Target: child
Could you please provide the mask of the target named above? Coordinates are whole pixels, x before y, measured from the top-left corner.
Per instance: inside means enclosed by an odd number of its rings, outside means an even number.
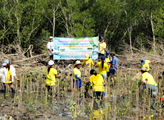
[[[108,70],[108,66],[105,62],[105,56],[102,56],[101,59],[101,61],[96,64],[96,67],[100,68],[98,70],[99,72],[97,73],[101,74],[104,79],[106,78],[106,73]]]
[[[97,74],[97,73],[93,68],[90,72],[91,77],[90,78],[91,85],[89,85],[93,87],[93,95],[97,97],[97,98],[101,97],[104,101],[105,97],[105,91],[104,93],[105,90],[103,85],[104,81],[103,77],[101,76],[103,75]]]
[[[86,66],[84,67],[89,67],[90,69],[91,66],[95,66],[94,65],[92,58],[91,60],[88,54],[86,54],[85,59],[85,61],[84,59],[82,65]]]
[[[54,79],[58,77],[61,75],[57,75],[57,70],[53,68],[54,66],[54,61],[52,60],[51,59],[48,63],[48,68],[46,70],[46,75],[47,79],[45,81],[46,86],[50,95],[52,95],[52,91],[54,88],[56,83],[56,79]]]
[[[75,92],[78,92],[78,89],[81,88],[81,85],[82,79],[80,78],[85,76],[86,77],[88,76],[86,75],[81,74],[80,67],[81,69],[81,62],[80,61],[76,61],[75,65],[74,63],[75,68],[73,70],[73,89],[75,86]]]

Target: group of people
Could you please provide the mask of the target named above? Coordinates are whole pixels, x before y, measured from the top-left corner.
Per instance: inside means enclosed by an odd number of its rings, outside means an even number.
[[[94,66],[98,68],[98,72],[94,69],[92,69],[94,65],[93,61],[87,53],[82,63],[78,60],[75,62],[73,72],[73,87],[75,88],[75,92],[78,92],[79,88],[81,88],[82,84],[82,82],[89,82],[91,87],[92,87],[94,96],[104,99],[105,99],[105,90],[104,86],[107,81],[107,77],[115,75],[118,65],[118,59],[115,55],[115,52],[104,51],[106,50],[106,43],[104,42],[105,38],[101,38],[101,40],[99,43],[99,50],[98,61],[96,65]],[[142,59],[140,65],[140,70],[142,74],[142,77],[143,91],[147,88],[148,88],[150,95],[155,98],[157,96],[158,90],[158,86],[150,72],[149,62],[150,63],[157,63],[152,61]],[[6,84],[8,84],[12,90],[13,96],[15,92],[13,82],[14,82],[14,78],[17,80],[19,80],[16,75],[15,69],[10,63],[8,59],[4,60],[4,61],[0,70],[0,74],[1,82],[3,83],[4,91],[4,95],[5,97],[6,89]],[[50,43],[47,44],[47,49],[49,50],[50,60],[48,63],[48,67],[46,70],[46,77],[45,84],[49,92],[54,90],[55,88],[56,80],[59,76],[56,69],[54,69],[53,52],[53,45]],[[82,77],[88,77],[88,74],[85,75],[81,73],[80,69],[82,65],[90,70],[90,79],[89,81],[85,80],[82,80]],[[52,42],[53,37],[50,37],[50,42]],[[52,95],[52,91],[50,94]]]
[[[86,54],[85,59],[81,62],[77,60],[74,65],[73,74],[73,88],[75,88],[75,92],[78,92],[78,89],[81,88],[82,84],[82,81],[87,82],[90,82],[90,86],[93,88],[94,94],[94,95],[99,96],[103,99],[105,98],[105,91],[104,86],[107,79],[106,78],[112,75],[115,75],[115,73],[117,69],[118,63],[118,59],[115,55],[115,52],[112,52],[106,51],[106,45],[104,37],[103,39],[102,37],[99,43],[99,47],[98,62],[95,66],[98,68],[98,72],[91,68],[94,66],[94,62],[93,61],[88,54]],[[53,52],[52,47],[53,49],[52,38],[54,37],[50,37],[50,42],[48,42],[47,47],[47,48],[49,51],[50,59],[51,59],[48,64],[50,66],[51,66],[50,62],[51,63],[55,64],[54,63],[52,59],[53,57]],[[82,77],[86,77],[89,75],[83,75],[80,70],[80,69],[82,65],[90,70],[90,81],[82,80]],[[47,77],[46,82],[46,86],[48,87],[48,91],[50,89],[49,85],[50,86],[52,87],[55,83],[52,86],[52,84],[48,84],[47,81],[50,81],[49,72],[47,72],[46,71]],[[49,70],[50,69],[46,70],[51,72],[51,70],[56,72],[54,72],[54,76],[56,76],[57,78],[57,71],[53,69],[55,68],[50,67],[51,69]],[[53,81],[55,82],[55,77],[53,77],[51,81]]]

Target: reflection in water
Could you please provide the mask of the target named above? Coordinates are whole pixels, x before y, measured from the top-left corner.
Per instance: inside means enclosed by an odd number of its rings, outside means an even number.
[[[105,114],[104,113],[104,109],[100,109],[102,108],[95,110],[93,110],[91,115],[90,118],[91,116],[90,120],[103,120]]]
[[[104,101],[102,100],[95,99],[93,105],[93,109],[90,116],[90,120],[103,120],[105,116],[105,108]]]

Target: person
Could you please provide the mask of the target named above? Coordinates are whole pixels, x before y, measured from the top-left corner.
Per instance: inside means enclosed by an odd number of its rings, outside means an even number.
[[[106,63],[108,64],[108,68],[107,75],[109,78],[109,75],[110,63],[111,60],[109,54],[110,56],[110,52],[108,51],[106,51]]]
[[[97,73],[93,68],[90,72],[91,78],[90,76],[90,81],[91,85],[89,86],[92,86],[93,90],[93,96],[98,97],[96,98],[100,98],[104,100],[105,98],[105,94],[104,90],[105,92],[104,84],[104,80],[102,76],[103,75],[97,74]]]
[[[101,56],[104,56],[106,47],[106,43],[103,41],[105,41],[104,37],[102,37],[100,42],[99,43],[99,58],[101,58]]]
[[[115,55],[115,52],[111,52],[110,55],[112,58],[110,69],[109,75],[110,74],[111,75],[115,75],[115,73],[117,69],[118,63],[118,59]]]
[[[53,37],[51,35],[49,38],[50,41],[47,43],[47,48],[49,52],[50,60],[53,60],[53,51],[54,47],[53,42]]]
[[[82,80],[81,77],[87,77],[87,75],[85,75],[81,74],[80,67],[81,69],[81,65],[82,63],[81,62],[77,60],[74,65],[75,67],[73,70],[73,88],[75,88],[75,92],[78,92],[78,89],[81,88],[82,82],[81,84]],[[84,80],[84,82],[85,82],[85,81]]]
[[[53,68],[54,66],[54,61],[52,60],[51,59],[48,63],[48,68],[46,70],[46,77],[45,84],[49,94],[52,95],[52,90],[55,90],[56,81],[56,77],[57,78],[61,76],[57,74],[57,70]]]
[[[140,70],[142,67],[146,68],[148,73],[150,73],[149,63],[158,63],[153,61],[142,59],[141,58]]]
[[[147,72],[147,68],[142,67],[140,71],[141,71],[142,75],[142,79],[143,89],[144,91],[147,87],[149,91],[149,93],[151,96],[152,97],[156,97],[158,92],[158,89],[157,84],[154,79],[152,75],[151,74]]]
[[[85,61],[84,59],[82,65],[84,65],[86,67],[91,68],[89,67],[94,66],[93,60],[90,58],[88,54],[86,54],[85,59]]]
[[[17,80],[19,80],[16,75],[15,69],[10,63],[8,59],[5,59],[2,65],[3,66],[0,70],[0,74],[1,82],[3,83],[4,91],[4,98],[6,98],[6,85],[9,85],[10,89],[11,87],[12,93],[12,97],[14,97],[15,91],[13,83],[14,82],[14,78]]]
[[[96,64],[96,67],[98,67],[98,73],[101,74],[104,79],[105,79],[107,75],[106,74],[108,70],[108,66],[105,62],[105,56],[102,56],[101,59],[101,61]]]

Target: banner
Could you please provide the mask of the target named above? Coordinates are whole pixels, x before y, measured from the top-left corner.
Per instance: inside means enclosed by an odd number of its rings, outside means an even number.
[[[55,38],[53,39],[54,47],[54,54],[53,59],[56,60],[72,60],[81,59],[85,59],[85,55],[88,54],[89,54],[90,58],[93,59],[97,59],[98,57],[98,37],[94,37],[78,38],[64,38],[58,37],[60,38]]]

